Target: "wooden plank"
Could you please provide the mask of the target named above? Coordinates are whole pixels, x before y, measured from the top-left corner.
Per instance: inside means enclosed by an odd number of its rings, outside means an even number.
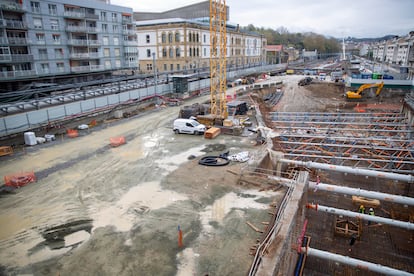
[[[257,232],[262,233],[264,232],[262,231],[255,226],[251,223],[248,221],[246,221],[246,225],[247,223],[251,228]]]

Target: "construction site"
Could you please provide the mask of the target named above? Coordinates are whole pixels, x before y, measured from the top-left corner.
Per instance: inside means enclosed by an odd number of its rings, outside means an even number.
[[[227,87],[226,53],[225,2],[211,1],[210,21],[213,38],[208,89],[200,89],[206,80],[197,80],[198,93],[185,98],[174,98],[170,95],[147,95],[141,98],[141,91],[119,92],[116,97],[139,94],[138,100],[68,118],[31,130],[37,136],[47,134],[50,140],[31,144],[25,133],[14,133],[1,140],[0,172],[4,179],[0,202],[0,275],[312,275],[414,275],[414,120],[414,92],[379,82],[359,85],[355,90],[339,81],[305,75],[299,64],[291,74],[286,74],[288,67],[263,68],[254,74],[247,71],[231,87]],[[176,119],[207,127],[186,132],[176,128]],[[346,67],[345,62],[320,61],[318,66]]]

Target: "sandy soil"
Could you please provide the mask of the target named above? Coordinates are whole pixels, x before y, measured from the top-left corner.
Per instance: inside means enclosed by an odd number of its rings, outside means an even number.
[[[240,163],[218,168],[206,167],[198,165],[198,158],[208,153],[217,154],[228,150],[232,153],[256,150],[254,134],[238,137],[222,135],[211,141],[199,136],[173,134],[171,127],[173,119],[178,115],[179,107],[167,107],[136,117],[116,122],[83,132],[80,138],[59,140],[49,144],[27,148],[13,157],[1,160],[0,171],[2,175],[24,171],[34,171],[39,180],[20,189],[13,194],[3,195],[0,201],[0,274],[67,275],[193,275],[236,275],[243,274],[248,270],[251,258],[249,249],[260,235],[245,224],[249,221],[262,228],[261,222],[270,219],[267,210],[270,204],[281,192],[262,192],[237,185],[237,177],[226,169],[238,170]],[[124,135],[128,143],[115,149],[109,146],[109,137]],[[178,247],[178,225],[183,230],[184,246]],[[189,160],[190,155],[196,159]],[[194,101],[204,101],[200,98]]]

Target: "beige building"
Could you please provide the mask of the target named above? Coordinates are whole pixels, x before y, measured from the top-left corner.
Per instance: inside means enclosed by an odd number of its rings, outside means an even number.
[[[210,32],[208,20],[193,20],[187,19],[176,18],[172,19],[165,19],[142,21],[135,22],[137,30],[138,40],[139,62],[139,71],[142,73],[152,73],[154,64],[158,73],[171,73],[182,71],[189,73],[194,73],[209,68],[210,50]],[[266,40],[263,35],[244,32],[237,26],[227,23],[227,68],[236,68],[259,65],[265,62],[265,54]]]

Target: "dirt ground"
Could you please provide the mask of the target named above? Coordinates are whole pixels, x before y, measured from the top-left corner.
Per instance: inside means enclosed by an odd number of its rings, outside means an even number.
[[[243,164],[235,163],[222,167],[206,167],[198,164],[199,158],[207,154],[215,155],[227,151],[231,154],[246,151],[252,154],[258,150],[253,131],[241,136],[221,135],[212,141],[199,136],[173,134],[171,127],[173,119],[177,117],[180,107],[167,107],[152,110],[138,116],[107,123],[81,133],[81,137],[70,139],[60,135],[56,141],[41,146],[25,147],[13,156],[0,159],[0,175],[33,170],[39,180],[0,198],[0,275],[32,274],[38,275],[243,275],[248,271],[252,258],[248,250],[261,235],[247,225],[248,221],[260,228],[264,228],[261,222],[269,220],[269,204],[282,196],[282,192],[260,191],[256,188],[237,185],[237,177],[227,170],[237,171]],[[300,87],[296,83],[304,76],[278,76],[271,79],[283,82],[284,95],[276,107],[272,107],[267,111],[324,111],[335,110],[344,104],[341,88],[330,84]],[[128,143],[117,148],[109,147],[109,138],[124,135]],[[178,225],[183,232],[183,247],[178,247]],[[208,95],[185,103],[207,101]]]

